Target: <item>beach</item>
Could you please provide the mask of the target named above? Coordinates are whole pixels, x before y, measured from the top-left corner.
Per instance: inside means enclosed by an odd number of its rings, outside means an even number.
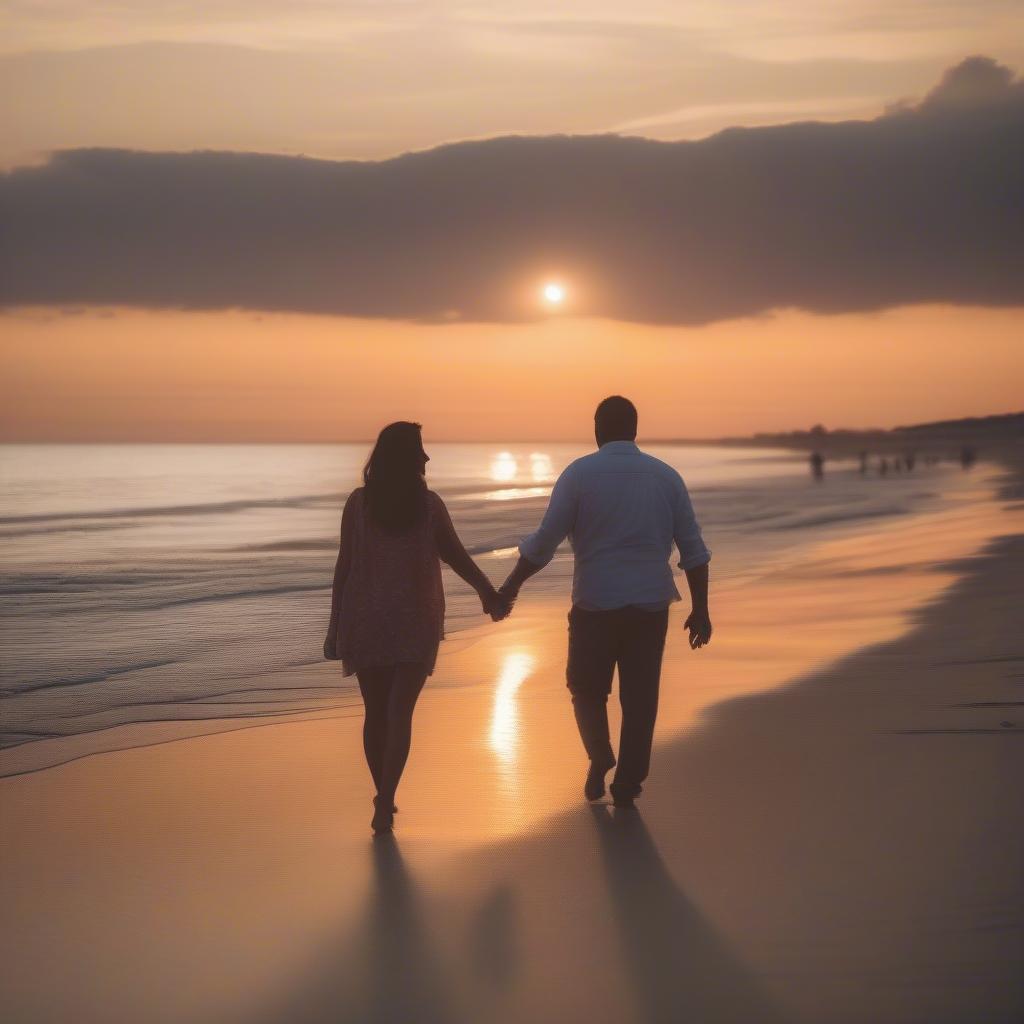
[[[581,799],[585,766],[564,684],[566,558],[553,568],[549,587],[527,588],[507,623],[478,625],[458,603],[436,676],[422,695],[394,838],[370,839],[370,785],[360,751],[360,718],[350,693],[310,699],[331,665],[273,665],[236,717],[221,705],[202,716],[124,714],[131,701],[84,708],[96,725],[10,745],[0,786],[4,928],[0,983],[10,1021],[501,1021],[972,1022],[1011,1022],[1024,1014],[1019,965],[1024,955],[1024,832],[1018,811],[1022,747],[1019,584],[1024,556],[1019,459],[899,482],[877,505],[878,485],[837,473],[816,490],[802,469],[768,483],[709,480],[694,502],[710,509],[715,638],[704,652],[687,649],[681,605],[672,610],[652,775],[634,814]],[[497,580],[511,557],[489,525],[480,563]],[[53,722],[60,709],[21,698],[22,721]],[[539,493],[511,498],[525,521],[544,506],[543,481],[533,481]],[[132,666],[140,690],[154,671],[186,678],[176,666]],[[734,522],[755,489],[762,522]],[[459,529],[475,530],[485,505],[469,503]],[[181,710],[164,688],[159,707]],[[311,581],[308,608],[324,600]]]
[[[1024,1024],[1024,361],[1024,2],[610,4],[48,2],[8,4],[0,63],[7,102],[0,139],[0,1024]]]

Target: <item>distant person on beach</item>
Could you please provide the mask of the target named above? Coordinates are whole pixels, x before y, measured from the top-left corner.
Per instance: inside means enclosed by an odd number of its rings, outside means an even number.
[[[866,474],[868,469],[868,452],[862,450],[859,454],[859,471],[861,475]]]
[[[693,608],[684,623],[693,650],[710,643],[712,628],[708,607],[709,550],[705,547],[683,479],[671,466],[641,451],[635,443],[638,420],[636,408],[625,398],[613,395],[600,403],[595,414],[595,433],[598,450],[571,463],[558,478],[539,529],[521,542],[519,561],[500,591],[514,602],[524,581],[544,567],[567,536],[574,551],[572,606],[569,616],[567,680],[581,737],[590,762],[583,793],[591,801],[605,794],[605,774],[618,764],[611,790],[616,808],[631,808],[648,774],[669,605],[679,599],[669,562],[673,541],[679,549],[679,565],[686,573]],[[610,741],[607,705],[616,666],[618,670],[622,723],[617,763]]]
[[[425,468],[429,458],[423,449],[420,424],[399,421],[383,428],[363,471],[364,486],[351,492],[342,514],[340,548],[334,574],[330,619],[323,650],[327,660],[341,660],[344,675],[356,674],[365,709],[363,736],[365,757],[376,788],[372,826],[375,833],[391,831],[395,810],[394,799],[410,749],[413,710],[426,679],[433,672],[444,627],[445,601],[439,562],[444,561],[479,594],[483,610],[496,621],[508,615],[509,601],[498,593],[461,544],[443,500],[426,486]]]
[[[815,480],[822,480],[824,476],[824,465],[825,461],[824,456],[819,452],[815,451],[811,454],[809,459],[812,475]]]
[[[970,446],[965,446],[961,449],[960,456],[960,462],[963,469],[968,471],[974,464],[977,457],[975,449]]]

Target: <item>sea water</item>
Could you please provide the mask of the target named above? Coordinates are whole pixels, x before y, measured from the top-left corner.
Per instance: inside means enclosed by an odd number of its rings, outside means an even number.
[[[118,746],[118,730],[139,723],[177,723],[178,734],[211,730],[211,723],[358,706],[354,682],[321,659],[342,504],[360,478],[369,444],[336,445],[12,445],[0,447],[0,597],[3,603],[0,625],[0,776]],[[860,474],[852,464],[829,464],[824,481],[812,480],[804,454],[776,450],[653,444],[645,448],[683,473],[712,555],[712,587],[748,585],[785,565],[793,549],[884,518],[937,509],[956,498],[964,474],[944,464],[886,477]],[[429,444],[428,484],[445,499],[463,543],[498,586],[515,562],[517,541],[538,524],[558,472],[590,448],[583,444]],[[448,637],[484,621],[476,595],[446,569]],[[566,544],[549,567],[528,583],[529,593],[569,597],[572,561]],[[444,685],[444,645],[432,685]]]

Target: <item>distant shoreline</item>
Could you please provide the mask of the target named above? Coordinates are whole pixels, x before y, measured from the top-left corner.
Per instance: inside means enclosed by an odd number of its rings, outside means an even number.
[[[646,442],[729,447],[764,447],[819,452],[827,458],[853,458],[864,452],[871,454],[912,454],[957,458],[965,446],[973,447],[979,457],[1001,457],[1020,450],[1024,444],[1024,412],[947,421],[883,429],[861,430],[814,428],[809,430],[780,433],[759,433],[751,436],[710,439],[666,439]]]

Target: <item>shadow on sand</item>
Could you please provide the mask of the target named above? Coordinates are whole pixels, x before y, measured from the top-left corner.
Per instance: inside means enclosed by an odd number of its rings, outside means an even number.
[[[366,956],[363,977],[367,999],[363,1011],[354,1018],[372,1022],[421,1021],[425,1024],[440,1024],[454,1019],[454,1011],[443,989],[443,975],[430,941],[414,884],[407,870],[394,835],[375,838],[372,846],[375,886],[365,925],[360,932]]]
[[[638,813],[615,814],[605,805],[565,815],[559,833],[521,840],[488,851],[489,862],[501,861],[509,883],[489,887],[469,921],[459,921],[463,893],[424,903],[409,873],[392,835],[373,842],[373,888],[364,918],[336,944],[334,955],[262,1019],[268,1024],[340,1024],[357,1021],[372,1024],[457,1024],[469,1021],[554,1020],[545,998],[557,987],[558,1020],[616,1024],[697,1021],[703,1024],[770,1024],[782,1020],[770,1000],[673,881]],[[600,923],[610,929],[607,944],[620,958],[612,964],[578,948],[585,933],[571,908],[582,904],[593,908]],[[626,1019],[602,1004],[594,972],[624,978],[628,987],[619,1006],[634,1007]],[[525,923],[536,942],[524,948],[516,892],[533,908],[534,919]],[[559,866],[593,864],[595,837],[604,874],[586,870],[561,875]],[[554,878],[566,900],[536,898]]]
[[[459,1019],[444,987],[444,976],[429,935],[419,898],[393,834],[376,838],[370,847],[373,869],[369,898],[363,919],[341,937],[308,977],[261,1017],[265,1024],[381,1024],[385,1022],[419,1022],[423,1024],[448,1024]]]
[[[604,805],[591,806],[626,972],[633,986],[638,1021],[676,1024],[687,1021],[771,1024],[784,1020],[764,992],[673,881],[638,811],[617,812]]]

